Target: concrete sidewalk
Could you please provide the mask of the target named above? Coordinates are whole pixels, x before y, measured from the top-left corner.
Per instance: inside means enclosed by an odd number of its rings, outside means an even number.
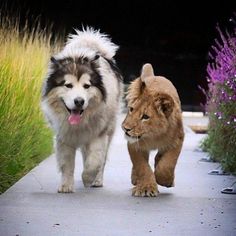
[[[131,188],[130,177],[131,165],[122,131],[120,125],[125,115],[120,115],[115,136],[112,143],[107,164],[105,169],[104,188],[84,188],[81,179],[82,163],[80,153],[78,153],[75,177],[75,194],[60,194],[56,192],[59,182],[59,175],[57,171],[55,157],[51,156],[35,168],[7,191],[0,196],[0,236],[7,236],[43,236],[53,235],[109,236],[139,235],[182,236],[197,236],[201,235],[208,236],[236,236],[236,195],[222,194],[221,189],[229,186],[236,180],[234,176],[227,175],[221,176],[208,175],[208,172],[218,167],[219,163],[205,162],[200,159],[206,158],[207,154],[196,150],[199,142],[204,138],[205,134],[196,134],[187,128],[184,146],[177,166],[176,173],[175,188],[169,188],[159,187],[160,193],[157,198],[139,198],[131,196]],[[191,123],[191,119],[189,118],[184,122]]]

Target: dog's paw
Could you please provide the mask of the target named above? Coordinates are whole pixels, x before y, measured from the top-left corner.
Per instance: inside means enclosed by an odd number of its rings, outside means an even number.
[[[103,187],[103,173],[101,170],[97,175],[94,181],[91,186],[92,187]]]
[[[93,172],[92,174],[89,172],[84,171],[82,174],[82,178],[84,186],[87,187],[91,187],[93,183],[96,176]]]
[[[101,180],[95,180],[91,186],[92,187],[96,187],[94,188],[99,187],[103,187],[103,181]]]
[[[74,192],[74,188],[72,184],[62,184],[58,189],[58,193],[73,193]]]
[[[158,191],[157,186],[156,184],[139,184],[133,188],[132,191],[132,195],[136,197],[156,197],[158,195]]]

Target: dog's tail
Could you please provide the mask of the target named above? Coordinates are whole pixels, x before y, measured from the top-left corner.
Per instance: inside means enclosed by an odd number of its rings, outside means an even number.
[[[114,56],[119,47],[111,41],[107,34],[101,33],[100,34],[100,30],[95,30],[94,28],[90,27],[86,27],[86,29],[83,28],[82,31],[75,29],[76,33],[77,34],[70,34],[68,38],[68,40],[66,44],[66,48],[72,48],[70,47],[77,48],[86,48],[89,50],[95,51],[95,52],[108,59],[112,59]]]

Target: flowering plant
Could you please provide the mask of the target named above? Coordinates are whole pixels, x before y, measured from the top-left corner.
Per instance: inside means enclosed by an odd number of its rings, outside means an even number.
[[[207,97],[206,110],[209,116],[209,126],[207,138],[204,140],[203,145],[209,153],[211,158],[216,161],[220,161],[224,170],[230,172],[236,172],[236,23],[233,18],[231,21],[235,24],[231,33],[227,31],[223,33],[218,25],[217,29],[221,40],[215,39],[215,43],[212,47],[212,51],[208,54],[211,60],[207,66],[207,72],[208,92],[206,93]]]

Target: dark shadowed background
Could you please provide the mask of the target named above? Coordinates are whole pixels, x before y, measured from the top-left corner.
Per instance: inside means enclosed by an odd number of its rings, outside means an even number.
[[[209,60],[208,53],[215,39],[218,35],[216,28],[217,23],[223,29],[231,27],[230,19],[236,11],[236,1],[177,1],[171,0],[141,1],[98,1],[86,0],[82,1],[76,0],[53,1],[45,0],[40,1],[20,0],[9,1],[0,1],[5,13],[9,11],[11,16],[19,15],[23,26],[26,19],[32,25],[36,19],[41,18],[41,28],[48,24],[53,24],[52,31],[53,35],[60,34],[65,36],[69,33],[74,33],[73,28],[77,28],[81,29],[82,26],[91,26],[104,32],[111,36],[114,43],[118,44],[120,48],[116,56],[116,60],[124,77],[126,83],[138,76],[142,65],[147,62],[152,63],[156,75],[162,75],[170,79],[176,87],[180,96],[184,110],[198,111],[203,109],[201,105],[205,103],[205,97],[198,86],[207,89],[206,74],[206,67]]]

